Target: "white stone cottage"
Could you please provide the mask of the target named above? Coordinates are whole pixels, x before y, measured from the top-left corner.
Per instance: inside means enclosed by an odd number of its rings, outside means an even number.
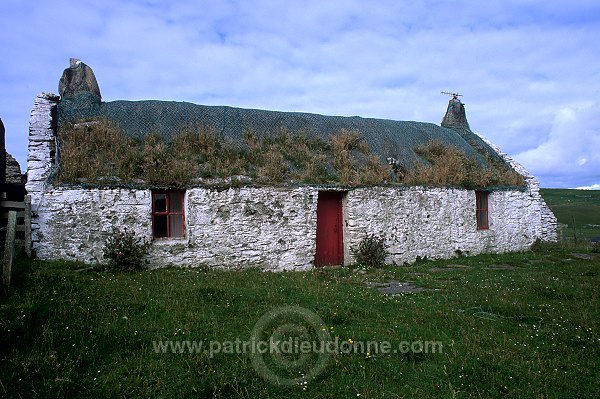
[[[462,104],[456,97],[451,100],[442,125],[351,117],[329,117],[311,114],[278,112],[155,101],[125,101],[101,102],[99,89],[90,68],[75,60],[64,73],[59,88],[60,96],[43,93],[37,97],[31,114],[26,188],[32,199],[32,234],[34,255],[41,259],[67,259],[91,262],[102,261],[104,243],[114,227],[125,228],[152,242],[148,257],[150,267],[168,266],[257,267],[269,270],[305,270],[327,264],[352,264],[351,248],[368,234],[384,235],[389,251],[388,263],[402,264],[421,258],[449,258],[461,254],[497,253],[527,250],[535,241],[556,241],[556,219],[540,195],[537,181],[522,167],[469,129]],[[292,180],[269,184],[245,175],[207,179],[197,178],[176,187],[147,184],[143,179],[133,179],[126,184],[119,177],[103,176],[95,180],[81,179],[66,183],[55,180],[61,169],[60,137],[63,127],[70,123],[91,124],[98,119],[110,119],[125,132],[143,137],[156,132],[166,133],[182,120],[210,126],[222,136],[235,140],[250,129],[260,135],[266,130],[284,127],[289,134],[321,135],[325,139],[343,128],[363,134],[376,156],[401,171],[426,162],[414,151],[415,146],[434,140],[459,148],[469,157],[485,163],[482,153],[492,154],[524,177],[525,185],[518,187],[481,187],[470,189],[453,186],[412,185],[389,181],[377,184],[310,183]]]

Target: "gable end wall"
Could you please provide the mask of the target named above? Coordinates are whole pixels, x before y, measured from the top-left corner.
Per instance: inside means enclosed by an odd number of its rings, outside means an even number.
[[[541,195],[540,190],[539,183],[535,177],[526,170],[523,166],[484,137],[478,134],[497,154],[515,170],[524,177],[527,185],[529,194],[533,200],[531,206],[537,209],[540,219],[540,228],[541,234],[538,239],[547,242],[557,242],[558,236],[558,222],[555,216]]]

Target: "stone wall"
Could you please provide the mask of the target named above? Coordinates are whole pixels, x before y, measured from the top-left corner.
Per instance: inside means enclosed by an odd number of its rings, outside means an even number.
[[[224,190],[198,188],[186,190],[185,207],[186,239],[157,239],[152,243],[149,258],[151,268],[170,265],[229,267],[256,267],[273,270],[310,269],[315,251],[316,211],[317,191],[308,188],[284,189],[236,188]],[[46,192],[38,209],[37,228],[34,234],[34,248],[36,256],[43,259],[62,259],[81,260],[89,263],[102,262],[102,246],[114,227],[134,232],[137,236],[152,240],[151,201],[151,190],[111,189],[51,189]]]
[[[32,200],[32,238],[34,254],[41,259],[58,259],[79,260],[89,263],[102,261],[103,243],[115,227],[126,228],[140,237],[151,238],[151,192],[147,190],[107,189],[58,189],[49,187],[34,205]]]
[[[17,160],[10,154],[7,151],[5,154],[6,163],[5,176],[5,182],[9,184],[22,184],[22,176],[20,166]]]
[[[153,245],[152,254],[158,259],[162,259],[162,263],[241,267],[256,267],[275,270],[311,269],[315,254],[317,190],[309,187],[295,188],[259,188],[247,187],[222,190],[203,188],[189,189],[186,194],[186,221],[187,239],[181,242],[158,241]]]
[[[383,234],[390,249],[389,262],[399,264],[414,261],[417,257],[446,258],[462,254],[526,250],[542,234],[541,217],[528,192],[510,191],[491,192],[489,198],[489,230],[477,230],[475,215],[475,192],[470,190],[413,188],[360,188],[346,192],[343,211],[345,264],[354,261],[350,251],[367,233]],[[186,239],[155,240],[151,247],[149,259],[151,268],[172,265],[224,267],[256,267],[271,270],[304,270],[312,268],[316,246],[316,213],[318,189],[314,187],[288,188],[268,188],[243,187],[230,189],[197,188],[186,190],[185,208]],[[126,189],[79,189],[49,188],[37,208],[36,228],[34,232],[34,250],[37,257],[44,259],[72,259],[91,263],[102,261],[103,244],[114,227],[125,228],[148,240],[152,239],[151,214],[151,191]]]
[[[531,206],[535,208],[539,212],[541,233],[539,237],[540,240],[550,242],[556,242],[558,238],[558,222],[555,216],[549,207],[548,207],[540,193],[539,181],[520,164],[494,144],[489,141],[484,137],[480,135],[479,136],[514,169],[524,177],[526,182],[529,194],[533,200]]]
[[[549,240],[556,239],[555,219],[541,198],[536,180],[527,173],[529,188],[524,191],[494,191],[489,194],[489,230],[476,230],[475,191],[449,188],[399,187],[356,188],[345,192],[343,202],[344,259],[346,264],[353,262],[350,249],[369,233],[384,235],[390,251],[389,262],[399,264],[413,261],[419,257],[446,258],[462,254],[525,250],[538,239]],[[203,187],[188,189],[185,196],[185,239],[153,240],[148,259],[151,268],[165,266],[256,267],[268,270],[304,270],[312,268],[316,249],[316,212],[319,187],[234,187],[226,189]],[[80,260],[88,263],[101,262],[104,242],[115,227],[127,229],[151,241],[152,233],[152,191],[120,188],[104,189],[88,189],[51,186],[49,179],[55,169],[56,142],[52,119],[57,99],[55,95],[43,94],[37,97],[31,117],[27,189],[32,198],[32,233],[34,254],[39,258]]]
[[[35,206],[40,200],[48,184],[48,179],[51,173],[55,169],[56,139],[54,121],[54,117],[58,100],[58,96],[47,93],[41,93],[35,100],[33,109],[30,116],[29,139],[27,165],[27,176],[26,189],[32,198],[32,211],[35,212]]]
[[[347,193],[345,203],[345,260],[352,263],[350,248],[356,245],[367,234],[382,235],[386,240],[390,254],[388,262],[399,264],[415,261],[418,257],[439,258],[448,258],[460,254],[471,255],[488,252],[495,253],[524,250],[530,247],[541,235],[542,229],[539,213],[539,208],[535,206],[535,200],[527,192],[513,191],[498,191],[489,193],[489,230],[477,230],[475,206],[475,192],[470,190],[437,188],[410,187],[405,189],[385,188],[371,188],[357,189]]]

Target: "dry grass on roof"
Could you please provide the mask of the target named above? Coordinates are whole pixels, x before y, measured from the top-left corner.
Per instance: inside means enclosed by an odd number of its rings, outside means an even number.
[[[100,121],[61,126],[59,133],[59,150],[60,170],[56,178],[56,183],[94,183],[103,182],[136,183],[143,182],[152,185],[182,187],[192,184],[195,178],[223,178],[243,174],[258,183],[282,183],[292,181],[314,184],[362,184],[379,185],[391,180],[392,176],[391,168],[376,157],[358,132],[342,130],[328,141],[303,134],[292,134],[283,128],[275,134],[264,135],[249,131],[244,135],[245,148],[241,148],[220,137],[213,128],[202,126],[187,129],[174,136],[173,141],[167,142],[161,135],[151,134],[142,139],[135,139],[127,136],[110,121]]]
[[[429,142],[414,149],[415,152],[428,162],[418,165],[404,176],[405,184],[414,185],[455,186],[469,188],[483,188],[493,186],[525,186],[525,179],[504,162],[486,157],[487,166],[483,166],[475,159],[467,158],[462,151],[454,147],[448,146],[440,141],[435,140]]]
[[[368,184],[371,182],[380,182],[391,181],[391,167],[383,162],[373,153],[368,144],[359,132],[343,129],[339,133],[331,137],[331,143],[333,155],[333,166],[338,172],[341,183],[349,183]]]
[[[222,138],[212,127],[198,126],[181,131],[168,142],[159,134],[150,134],[141,140],[129,137],[110,121],[102,120],[63,126],[59,130],[59,158],[60,169],[55,182],[60,183],[146,184],[156,186],[184,187],[193,185],[198,178],[225,178],[242,174],[258,184],[283,184],[287,182],[314,184],[371,185],[393,184],[440,186],[452,186],[472,188],[494,186],[523,186],[523,177],[503,163],[488,159],[489,168],[482,167],[477,160],[467,158],[460,150],[436,141],[417,147],[413,151],[426,161],[410,170],[403,168],[398,173],[373,152],[360,132],[344,129],[325,140],[302,133],[292,134],[284,128],[272,134],[248,131],[244,134],[244,146],[238,146]]]
[[[59,182],[75,182],[79,180],[88,180],[92,181],[101,176],[111,176],[117,168],[124,177],[135,174],[135,170],[131,170],[134,164],[138,164],[134,153],[129,150],[137,145],[134,140],[124,135],[108,121],[98,121],[79,124],[60,131],[58,157],[60,164]]]

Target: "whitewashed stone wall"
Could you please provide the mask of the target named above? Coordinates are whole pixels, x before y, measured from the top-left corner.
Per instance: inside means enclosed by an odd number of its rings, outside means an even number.
[[[556,242],[558,238],[558,222],[555,216],[544,200],[540,193],[539,181],[520,164],[494,144],[481,135],[476,133],[515,170],[525,178],[529,194],[533,200],[531,206],[537,210],[535,218],[539,215],[540,219],[540,234],[539,239],[543,241],[552,242]]]
[[[147,190],[109,189],[64,189],[49,187],[43,194],[38,202],[34,205],[32,200],[32,210],[34,214],[35,230],[32,225],[32,238],[34,254],[41,259],[56,259],[79,260],[89,263],[99,262],[103,260],[102,254],[104,243],[114,227],[125,228],[140,237],[150,239],[152,235],[151,226],[151,192]]]
[[[343,203],[344,260],[347,265],[353,261],[350,249],[369,233],[384,235],[390,251],[389,262],[399,264],[414,261],[417,257],[446,258],[462,254],[525,250],[538,239],[549,240],[556,239],[555,219],[541,198],[536,180],[527,174],[529,186],[526,191],[500,191],[489,193],[489,230],[476,230],[475,192],[471,190],[415,187],[407,188],[395,187],[356,188],[345,192]],[[318,187],[277,188],[269,187],[240,187],[225,189],[199,187],[186,190],[185,200],[185,239],[154,240],[147,257],[151,268],[164,266],[257,267],[267,270],[304,270],[312,268],[316,249],[316,215]],[[104,242],[115,227],[132,231],[138,236],[151,240],[151,190],[119,189],[87,189],[51,186],[47,181],[55,169],[55,134],[51,118],[58,97],[43,93],[37,98],[31,115],[27,189],[32,198],[32,233],[34,254],[40,259],[72,259],[90,263],[101,262]]]
[[[156,264],[195,265],[201,264],[223,267],[256,267],[272,270],[295,270],[312,268],[315,251],[317,191],[310,188],[285,189],[248,187],[223,190],[197,188],[188,190],[186,197],[186,239],[179,242],[175,240],[155,241],[152,250],[153,258],[162,260]]]
[[[512,191],[498,191],[489,193],[489,230],[477,230],[475,206],[475,192],[470,190],[437,188],[410,187],[405,189],[387,188],[365,188],[353,190],[347,193],[345,203],[345,258],[350,264],[353,260],[350,248],[358,244],[367,233],[384,236],[390,254],[388,262],[399,264],[414,262],[417,258],[449,258],[459,254],[472,255],[482,253],[496,253],[525,250],[531,246],[542,234],[541,220],[535,198],[531,197],[528,192]]]
[[[30,118],[29,137],[27,167],[27,176],[26,189],[32,198],[32,209],[35,213],[35,205],[40,201],[41,197],[45,191],[49,177],[54,167],[55,161],[56,143],[53,119],[55,113],[58,100],[58,96],[47,93],[41,93],[35,100],[33,109]]]
[[[346,265],[354,261],[349,248],[358,244],[366,234],[384,235],[390,251],[389,262],[399,264],[414,261],[417,257],[448,258],[461,254],[495,253],[524,250],[543,235],[539,210],[529,192],[509,191],[491,192],[489,198],[489,230],[476,230],[475,193],[469,190],[413,187],[409,188],[360,188],[346,192],[344,202],[344,257]],[[255,267],[270,270],[304,270],[312,268],[316,247],[316,212],[318,191],[315,187],[289,188],[263,188],[243,187],[224,190],[201,188],[187,189],[185,204],[186,239],[154,240],[149,256],[150,267],[168,266]],[[45,193],[37,209],[36,228],[34,232],[34,251],[38,258],[80,260],[88,263],[101,262],[103,245],[114,227],[125,228],[148,240],[152,239],[150,190],[113,189],[80,189],[50,188]]]
[[[315,250],[317,192],[308,188],[284,189],[240,188],[223,190],[197,188],[186,191],[186,239],[154,240],[148,258],[151,267],[172,266],[256,267],[272,270],[294,270],[311,268]],[[151,190],[113,189],[75,189],[51,188],[45,193],[38,209],[37,228],[34,237],[34,250],[37,257],[44,259],[62,259],[79,260],[90,263],[101,262],[104,243],[115,227],[133,232],[139,237],[152,241],[151,212]]]

